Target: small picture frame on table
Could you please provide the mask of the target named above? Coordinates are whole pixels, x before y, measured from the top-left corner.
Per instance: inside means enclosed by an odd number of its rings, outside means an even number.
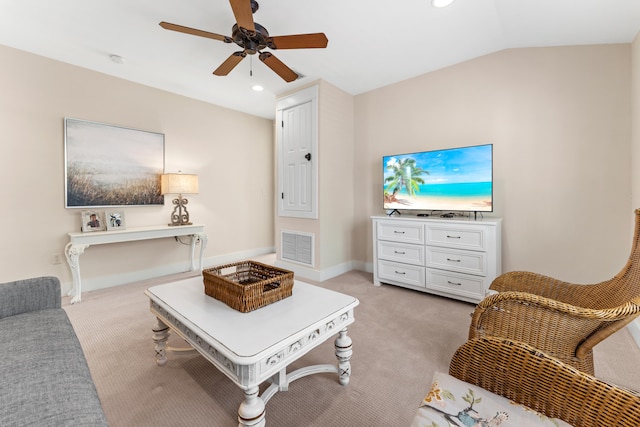
[[[104,216],[103,212],[99,211],[91,210],[83,210],[81,213],[81,228],[82,232],[106,231],[106,225]]]
[[[121,230],[126,229],[125,216],[124,212],[120,210],[108,210],[105,212],[106,226],[108,231],[115,230]]]

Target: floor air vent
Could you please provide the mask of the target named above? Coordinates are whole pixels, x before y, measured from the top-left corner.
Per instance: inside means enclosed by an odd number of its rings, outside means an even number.
[[[313,265],[313,234],[294,232],[282,232],[282,259],[292,261],[311,266]]]

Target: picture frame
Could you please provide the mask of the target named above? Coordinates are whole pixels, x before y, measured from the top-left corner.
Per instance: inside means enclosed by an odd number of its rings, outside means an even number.
[[[83,210],[81,213],[81,228],[82,232],[87,232],[106,231],[106,223],[104,213],[100,211],[92,210]]]
[[[124,211],[120,210],[106,210],[105,215],[106,227],[107,231],[118,230],[122,230],[126,229],[125,215]]]
[[[161,193],[160,177],[164,171],[164,134],[69,118],[64,118],[65,208],[88,208],[122,206],[153,206],[164,205],[164,198]]]

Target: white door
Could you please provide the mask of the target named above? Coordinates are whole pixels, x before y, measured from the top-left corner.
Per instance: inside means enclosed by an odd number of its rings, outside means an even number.
[[[277,112],[280,157],[279,166],[279,215],[306,218],[317,218],[316,172],[317,152],[316,144],[317,136],[315,99],[297,96],[300,103],[280,109]]]

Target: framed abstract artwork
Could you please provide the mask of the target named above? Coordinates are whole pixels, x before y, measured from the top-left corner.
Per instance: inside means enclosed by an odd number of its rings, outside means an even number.
[[[160,192],[160,177],[164,170],[164,134],[145,131],[74,119],[64,118],[65,166],[65,208],[86,208],[116,206],[131,206],[164,205],[164,199]]]

